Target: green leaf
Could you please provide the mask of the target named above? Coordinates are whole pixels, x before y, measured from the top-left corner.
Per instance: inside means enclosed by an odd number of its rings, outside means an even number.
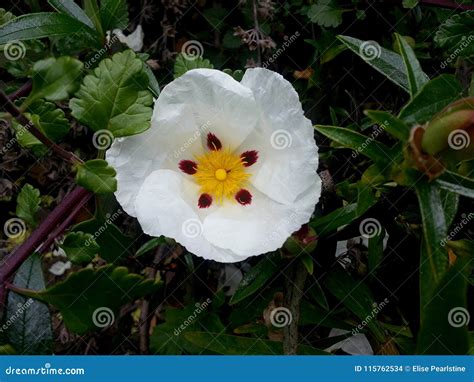
[[[70,261],[76,264],[81,264],[88,263],[93,260],[93,259],[100,249],[94,238],[92,234],[81,232],[69,232],[65,237],[63,242],[60,246],[66,253]]]
[[[39,292],[27,291],[22,291],[22,294],[50,304],[59,310],[68,329],[76,333],[81,334],[111,325],[118,317],[119,310],[122,305],[156,291],[161,285],[150,279],[145,279],[140,275],[132,274],[124,267],[114,267],[110,265],[95,269],[87,268],[71,274],[67,279]]]
[[[306,253],[302,253],[299,257],[302,262],[304,265],[308,274],[312,275],[314,270],[314,263],[312,258],[311,255],[310,255]]]
[[[148,89],[150,90],[155,98],[159,98],[158,97],[160,93],[160,89],[159,84],[153,72],[149,66],[149,65],[145,63],[144,66],[145,73],[147,74],[149,81]]]
[[[456,217],[459,205],[459,196],[457,193],[444,189],[440,186],[440,196],[443,206],[446,222],[446,226],[448,230],[455,218]]]
[[[17,197],[17,201],[16,214],[19,218],[24,220],[27,224],[34,228],[38,222],[37,218],[37,214],[40,208],[39,206],[40,202],[40,191],[29,184],[25,184],[22,188],[20,192]]]
[[[404,8],[412,9],[416,7],[418,5],[419,1],[420,0],[403,0],[402,4]]]
[[[108,165],[107,161],[100,159],[94,159],[77,165],[76,183],[95,193],[111,193],[116,191],[117,187],[116,172],[114,168]]]
[[[282,261],[281,257],[279,253],[272,253],[274,254],[265,255],[261,261],[252,268],[249,272],[245,274],[237,289],[231,299],[229,304],[233,305],[241,301],[250,296],[262,288],[269,280],[280,268]]]
[[[363,41],[352,37],[340,35],[338,39],[344,43],[347,47],[360,57],[368,64],[387,78],[406,91],[409,92],[409,84],[405,66],[402,57],[393,51],[384,48],[374,41]]]
[[[463,90],[461,86],[454,75],[441,75],[426,83],[420,91],[400,112],[399,118],[409,125],[419,124],[423,124],[433,118],[439,112],[447,106],[461,97]]]
[[[385,111],[377,110],[365,110],[364,113],[382,128],[396,138],[404,142],[408,141],[410,134],[410,128],[401,120],[394,116],[390,113]]]
[[[36,62],[32,69],[33,73],[32,76],[33,86],[30,94],[25,102],[29,104],[40,98],[44,98],[49,101],[57,101],[66,99],[78,89],[80,77],[83,67],[83,63],[72,57],[65,56],[57,58],[50,58]]]
[[[434,282],[438,282],[444,274],[447,268],[448,262],[448,254],[446,248],[441,244],[447,238],[447,232],[446,221],[439,189],[435,184],[431,184],[424,180],[420,180],[415,186],[416,193],[418,198],[423,225],[423,232],[426,248],[426,258],[422,258],[421,262],[426,262],[431,277]]]
[[[438,46],[451,53],[455,52],[456,56],[463,57],[468,57],[474,55],[474,48],[472,31],[474,30],[474,10],[468,10],[468,11],[454,15],[446,20],[439,28],[435,35],[434,40]]]
[[[307,301],[303,300],[300,307],[300,314],[299,325],[304,326],[320,327],[333,328],[337,328],[351,331],[353,328],[353,326],[338,318],[317,306],[311,304]]]
[[[84,36],[96,47],[100,46],[96,31],[90,28],[81,22],[64,14],[42,12],[44,13],[32,13],[20,16],[15,18],[6,24],[0,26],[0,44],[6,43],[10,41],[19,40],[29,40],[55,36],[63,36],[71,34],[75,34],[80,31],[85,33]]]
[[[472,266],[472,258],[460,256],[439,281],[430,298],[422,308],[421,325],[417,343],[417,354],[442,355],[463,355],[468,354],[469,348],[469,340],[467,324],[469,320],[469,316],[466,299],[467,293],[467,282]]]
[[[381,263],[383,258],[383,240],[385,236],[385,231],[383,228],[380,232],[376,232],[376,234],[368,238],[368,267],[369,273],[373,276]]]
[[[404,62],[408,79],[409,88],[411,96],[413,97],[417,94],[424,84],[428,82],[429,78],[423,71],[412,47],[408,43],[403,36],[398,35],[400,34],[395,33],[396,42],[400,53]]]
[[[90,28],[94,30],[94,26],[92,22],[83,10],[83,9],[76,4],[74,0],[48,0],[48,3],[55,9],[59,12],[69,16],[84,24]]]
[[[346,271],[337,266],[325,279],[324,284],[328,291],[341,301],[344,306],[358,317],[362,321],[366,322],[368,328],[379,342],[384,342],[385,335],[382,327],[375,318],[378,310],[383,308],[382,303],[377,305],[368,287],[364,282],[354,280]]]
[[[283,343],[265,339],[244,337],[219,333],[201,332],[188,332],[183,334],[187,340],[203,350],[211,351],[218,354],[233,355],[283,355]],[[300,345],[298,348],[298,355],[328,355],[329,353],[323,351],[306,345]]]
[[[205,59],[199,56],[191,56],[181,53],[177,57],[174,66],[174,77],[175,79],[179,77],[188,71],[194,69],[202,68],[206,68],[213,69],[214,67],[208,59]]]
[[[307,14],[311,22],[315,23],[322,27],[335,27],[339,26],[342,22],[342,18],[343,10],[340,8],[335,0],[317,0],[316,4],[312,5],[309,9]]]
[[[60,109],[53,103],[42,100],[38,100],[27,107],[26,111],[32,114],[38,116],[36,127],[40,129],[47,137],[56,142],[62,139],[69,131],[70,126],[63,110]],[[31,134],[26,132],[24,133]]]
[[[316,125],[315,129],[322,134],[345,147],[352,149],[363,155],[364,155],[376,162],[387,162],[391,160],[390,155],[389,157],[390,148],[383,144],[374,140],[373,138],[366,136],[346,128],[332,126]]]
[[[446,170],[434,182],[440,187],[446,190],[452,191],[456,193],[470,198],[474,198],[474,180],[471,179],[450,171]]]
[[[109,58],[102,60],[92,74],[86,76],[75,98],[70,101],[70,107],[75,118],[95,131],[106,129],[112,132],[115,137],[119,137],[137,134],[147,130],[150,126],[150,121],[152,113],[151,105],[153,101],[151,93],[147,90],[149,83],[149,79],[144,69],[143,63],[130,49],[113,55],[111,59]]]
[[[7,338],[19,354],[51,354],[52,350],[52,339],[51,316],[48,307],[43,303],[30,298],[26,298],[14,292],[9,292],[6,313],[6,318],[5,322],[8,326],[6,330]],[[39,255],[33,253],[21,266],[17,272],[13,281],[13,285],[18,288],[26,288],[34,291],[43,289],[45,285],[41,263]]]
[[[128,11],[127,2],[124,0],[100,0],[100,16],[102,24],[103,31],[112,30],[116,28],[123,30],[127,28],[128,24]]]
[[[163,244],[166,242],[164,237],[162,236],[160,237],[154,238],[148,241],[140,247],[137,251],[135,255],[135,257],[139,257],[144,255],[152,250],[156,248],[161,244]]]

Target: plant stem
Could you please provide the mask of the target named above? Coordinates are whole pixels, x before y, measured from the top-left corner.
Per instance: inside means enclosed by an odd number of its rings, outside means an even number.
[[[0,90],[0,101],[2,104],[4,109],[8,112],[29,132],[42,143],[46,146],[50,148],[54,153],[73,164],[81,163],[84,162],[73,153],[68,151],[57,145],[47,137],[35,126],[33,122],[26,117],[16,106],[4,92]]]
[[[430,5],[447,8],[453,9],[466,10],[472,10],[474,9],[474,5],[470,5],[460,4],[456,2],[448,0],[422,0],[421,3],[424,4]]]
[[[289,325],[285,326],[283,330],[283,351],[285,355],[296,355],[298,346],[298,326],[300,314],[300,304],[303,293],[305,282],[308,274],[304,265],[300,259],[296,258],[294,261],[295,263],[291,265],[286,273],[285,287],[284,306],[290,310],[292,319]]]
[[[17,99],[28,95],[30,92],[32,88],[32,82],[30,81],[28,81],[17,90],[14,92],[8,95],[8,98],[12,101],[16,100]]]

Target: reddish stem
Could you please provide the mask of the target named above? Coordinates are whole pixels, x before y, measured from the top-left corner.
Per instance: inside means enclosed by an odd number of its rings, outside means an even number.
[[[23,85],[18,89],[14,92],[9,94],[8,97],[11,101],[14,101],[19,98],[27,96],[30,92],[32,88],[32,83],[33,82],[29,81]]]

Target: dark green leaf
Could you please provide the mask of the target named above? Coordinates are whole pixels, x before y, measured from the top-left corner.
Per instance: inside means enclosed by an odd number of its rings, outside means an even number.
[[[115,137],[127,136],[141,133],[149,128],[152,111],[150,106],[153,102],[151,93],[147,90],[149,83],[149,79],[144,69],[143,63],[130,49],[116,54],[112,57],[101,61],[99,65],[92,74],[86,76],[75,98],[70,101],[70,107],[74,117],[95,131],[106,129],[112,132]]]
[[[100,16],[102,23],[102,27],[104,31],[111,30],[115,29],[115,28],[123,30],[127,28],[128,24],[128,11],[127,2],[124,0],[100,0]]]
[[[304,326],[311,326],[331,328],[337,328],[345,330],[352,330],[353,326],[339,319],[333,315],[322,309],[316,305],[313,305],[303,300],[301,304],[300,311],[300,316],[299,325]]]
[[[273,254],[265,255],[263,259],[250,270],[243,278],[234,294],[229,302],[231,305],[239,302],[250,296],[262,288],[279,269],[282,262],[281,256],[278,252]]]
[[[66,325],[70,330],[80,334],[112,325],[118,317],[119,308],[126,303],[156,291],[160,285],[149,279],[145,280],[142,276],[135,274],[130,274],[125,267],[106,266],[96,269],[83,269],[70,275],[67,279],[39,292],[23,291],[22,294],[48,303],[59,309]]]
[[[343,10],[340,8],[335,0],[318,0],[315,4],[310,7],[307,14],[309,18],[312,22],[317,24],[323,27],[335,27],[339,26],[342,22],[342,18]]]
[[[450,171],[446,171],[434,181],[442,188],[470,198],[474,198],[474,180],[471,179]]]
[[[77,165],[76,183],[95,193],[108,193],[115,192],[117,188],[116,172],[114,168],[108,165],[107,161],[100,159],[94,159]]]
[[[369,274],[374,275],[377,269],[381,263],[383,258],[383,240],[385,236],[385,230],[382,229],[380,232],[376,232],[374,236],[369,237],[368,242],[368,262]]]
[[[446,221],[446,226],[448,230],[450,227],[457,213],[459,205],[459,196],[457,193],[444,189],[440,186],[440,196],[442,203]]]
[[[461,97],[463,90],[459,83],[453,75],[441,75],[425,84],[418,94],[401,110],[399,118],[409,125],[419,124],[423,124],[431,119],[448,105]]]
[[[14,347],[17,352],[21,354],[51,354],[52,348],[52,339],[51,316],[48,307],[43,303],[30,298],[26,298],[14,292],[8,293],[8,301],[6,313],[6,323],[10,323],[7,329],[7,337],[9,341]],[[41,265],[41,261],[39,255],[33,253],[22,265],[17,272],[13,281],[13,285],[18,288],[26,288],[34,291],[43,289],[45,286]]]
[[[390,113],[385,111],[377,110],[367,110],[363,112],[376,123],[380,126],[381,129],[385,130],[393,136],[398,139],[405,142],[408,141],[410,133],[410,128],[401,120],[394,116]]]
[[[154,238],[148,241],[140,247],[137,251],[135,255],[137,257],[142,256],[147,253],[156,248],[161,244],[165,243],[165,238],[163,237],[157,237],[159,238]]]
[[[455,14],[445,21],[439,28],[434,38],[435,42],[442,48],[451,53],[456,51],[456,56],[467,57],[474,55],[474,44],[472,43],[474,38],[472,32],[474,29],[474,10],[468,10],[466,12]]]
[[[54,103],[49,102],[42,100],[38,100],[27,106],[27,112],[38,116],[37,123],[36,125],[47,137],[56,142],[62,139],[69,131],[70,126],[68,121],[66,118],[64,111],[56,107]],[[31,134],[26,132],[24,133]]]
[[[39,206],[40,202],[40,191],[29,184],[25,184],[18,195],[17,200],[16,214],[19,218],[24,220],[27,224],[34,228],[37,224],[37,214],[40,208]]]
[[[89,28],[94,29],[94,26],[92,22],[82,9],[76,4],[74,0],[48,0],[48,3],[59,12],[67,15],[73,18],[89,27]]]
[[[65,252],[70,261],[76,264],[80,264],[89,263],[95,256],[99,252],[100,248],[92,235],[88,233],[78,232],[71,232],[66,235],[63,242],[60,246]]]
[[[199,56],[191,56],[181,53],[177,57],[175,62],[174,69],[174,77],[175,79],[179,77],[188,71],[194,69],[202,68],[206,68],[213,69],[214,67],[208,59],[205,59]]]

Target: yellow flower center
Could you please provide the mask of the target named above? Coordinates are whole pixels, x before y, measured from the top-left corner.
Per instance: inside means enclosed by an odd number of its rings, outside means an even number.
[[[229,150],[222,149],[220,150],[212,150],[202,155],[196,157],[197,166],[197,170],[194,176],[197,183],[200,187],[200,193],[203,194],[205,193],[210,195],[217,201],[221,203],[224,198],[233,199],[236,193],[245,186],[250,176],[245,170],[245,167],[241,157]]]

